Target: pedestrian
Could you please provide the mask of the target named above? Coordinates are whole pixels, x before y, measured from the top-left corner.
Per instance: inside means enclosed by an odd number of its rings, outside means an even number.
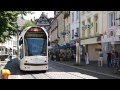
[[[11,62],[12,59],[12,53],[9,53],[9,58]]]
[[[118,53],[119,52],[115,51],[116,58],[118,58]]]
[[[71,57],[71,59],[74,60],[74,54],[72,52]]]
[[[60,54],[60,61],[64,61],[63,60],[62,52],[60,52],[59,56]]]
[[[59,52],[57,50],[56,55],[56,60],[59,61],[60,61]]]
[[[85,60],[86,64],[89,64],[89,56],[88,52],[85,52]]]
[[[111,67],[112,66],[111,61],[111,53],[110,50],[107,54],[107,67]]]
[[[8,52],[9,56],[8,57],[11,62],[12,58],[12,49],[10,47],[10,50]]]
[[[111,62],[112,66],[113,66],[115,62],[116,56],[114,51],[111,51]]]
[[[99,53],[98,66],[98,67],[102,67],[103,65],[103,54],[101,49],[99,52]]]

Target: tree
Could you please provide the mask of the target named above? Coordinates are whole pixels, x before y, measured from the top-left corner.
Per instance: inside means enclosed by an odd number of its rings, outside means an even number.
[[[18,27],[17,28],[17,23],[16,23],[18,16],[19,15],[23,15],[21,16],[26,15],[29,13],[33,14],[32,13],[31,11],[0,11],[0,42],[4,43],[5,41],[11,38],[11,34],[12,36],[16,31]]]
[[[36,26],[33,22],[29,21],[27,21],[23,26],[21,29],[23,30],[24,29],[27,27],[32,26]]]

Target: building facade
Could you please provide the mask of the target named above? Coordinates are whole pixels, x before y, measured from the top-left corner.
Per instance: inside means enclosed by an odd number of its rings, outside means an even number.
[[[106,26],[108,27],[105,29],[104,28],[102,40],[104,53],[106,53],[113,50],[119,53],[120,56],[120,11],[106,11],[105,14],[106,12],[106,16],[107,20],[106,18],[107,24],[103,24]]]
[[[55,46],[58,42],[58,23],[57,18],[54,18],[54,19],[50,26],[48,30],[49,31],[48,35],[49,34],[50,41],[50,45],[51,47],[55,47]]]
[[[102,26],[103,22],[103,11],[81,11],[81,31],[80,29],[81,33],[81,40],[82,54],[84,57],[84,53],[87,51],[89,54],[89,58],[91,61],[95,61],[98,60],[99,56],[99,51],[102,50],[101,38],[103,29],[103,24]]]
[[[65,44],[71,43],[70,42],[71,38],[70,40],[71,37],[70,32],[70,11],[63,11],[64,17],[64,32],[61,34],[63,35]]]
[[[80,45],[80,11],[70,11],[70,32],[71,36],[70,34],[71,38],[70,37],[71,41],[70,39],[71,52],[72,54],[76,54],[76,43],[77,41]]]

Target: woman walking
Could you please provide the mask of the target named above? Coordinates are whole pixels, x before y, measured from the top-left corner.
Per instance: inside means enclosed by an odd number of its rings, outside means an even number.
[[[100,50],[99,55],[98,63],[98,67],[102,67],[103,65],[103,55],[102,50]]]
[[[85,52],[85,60],[86,64],[89,64],[89,56],[88,52]]]

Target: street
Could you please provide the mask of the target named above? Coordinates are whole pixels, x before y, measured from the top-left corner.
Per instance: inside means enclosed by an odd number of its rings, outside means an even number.
[[[6,65],[5,64],[5,68],[10,70],[11,71],[11,75],[10,75],[9,79],[115,79],[115,78],[108,76],[95,73],[86,71],[85,70],[81,70],[76,68],[61,64],[60,62],[57,62],[49,60],[49,70],[45,73],[44,73],[40,71],[36,71],[32,72],[34,71],[30,72],[20,71],[19,67],[18,60],[17,58],[13,59],[11,60],[13,61],[8,61]]]

